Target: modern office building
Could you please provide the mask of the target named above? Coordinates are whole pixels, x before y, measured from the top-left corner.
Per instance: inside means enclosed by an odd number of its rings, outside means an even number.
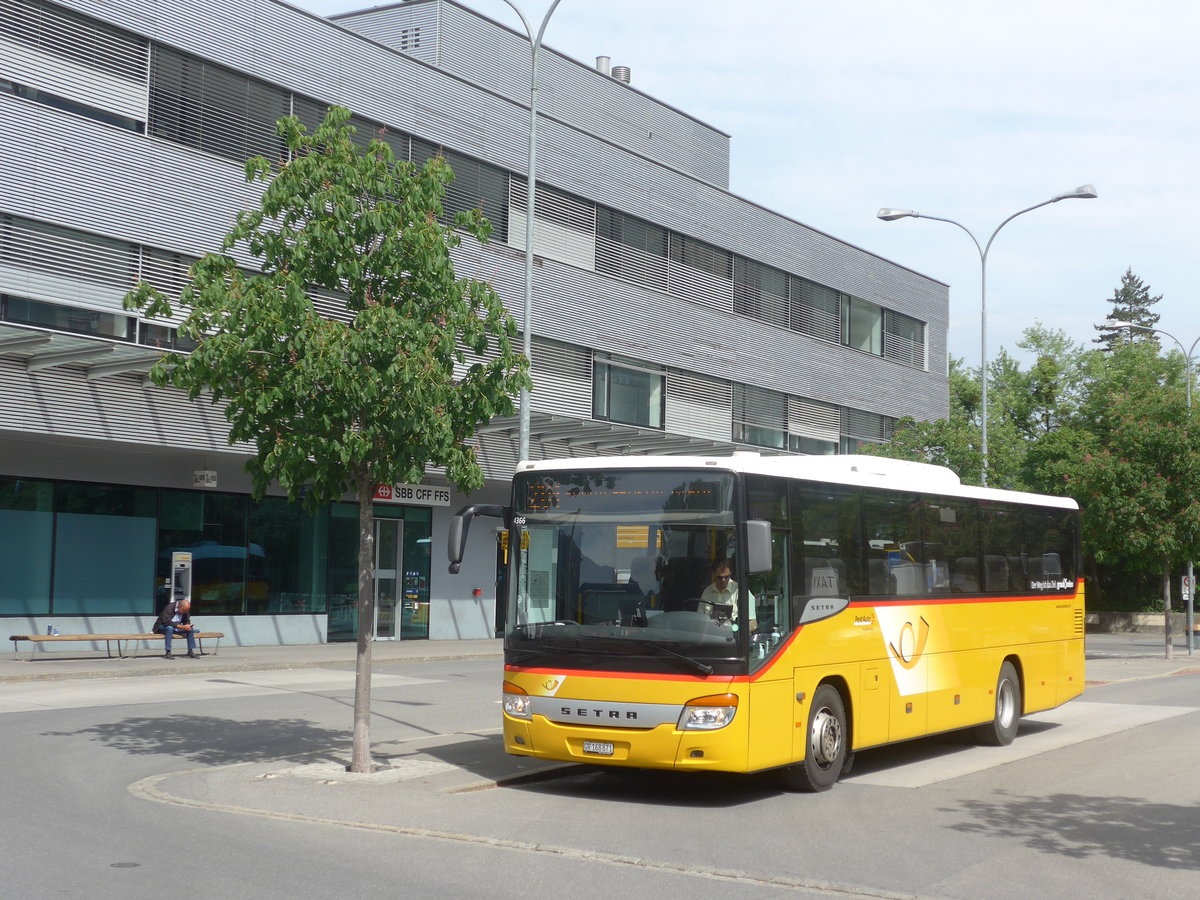
[[[164,350],[187,351],[169,322],[147,321],[122,309],[123,295],[143,278],[169,293],[183,285],[190,262],[219,246],[237,211],[255,205],[257,189],[243,179],[246,157],[280,153],[274,122],[289,113],[314,126],[332,103],[350,107],[361,136],[383,135],[399,155],[417,160],[443,152],[457,175],[447,198],[451,209],[481,206],[495,227],[491,244],[466,243],[455,253],[458,272],[491,281],[519,321],[522,314],[530,53],[525,37],[451,0],[415,0],[325,20],[275,0],[0,0],[0,619],[13,634],[58,629],[86,633],[148,630],[174,551],[192,553],[196,619],[244,644],[352,639],[358,508],[346,501],[309,516],[279,495],[253,502],[243,467],[249,446],[229,446],[221,408],[149,384],[144,374]],[[946,415],[948,287],[729,192],[729,135],[639,91],[623,69],[606,70],[543,50],[533,307],[532,348],[531,455],[794,453],[845,453],[888,438],[896,418]],[[447,638],[494,635],[499,542],[477,525],[462,575],[446,575],[445,538],[449,514],[465,501],[431,471],[423,484],[382,489],[376,506],[380,637]],[[517,456],[516,417],[485,425],[475,440],[489,480],[471,502],[503,502]],[[346,316],[336,297],[316,294],[323,315]]]

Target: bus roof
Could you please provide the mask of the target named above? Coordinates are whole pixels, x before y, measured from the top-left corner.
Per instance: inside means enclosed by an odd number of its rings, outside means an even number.
[[[753,452],[739,451],[728,457],[678,456],[623,456],[562,458],[520,462],[517,473],[611,469],[714,469],[739,473],[757,474],[853,486],[865,486],[982,500],[1011,502],[1078,510],[1076,500],[1069,498],[965,485],[953,471],[945,467],[924,463],[863,455],[791,456],[764,456]]]

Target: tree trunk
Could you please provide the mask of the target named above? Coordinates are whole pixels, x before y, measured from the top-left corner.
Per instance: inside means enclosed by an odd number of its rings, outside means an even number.
[[[1165,560],[1162,572],[1162,589],[1164,616],[1165,648],[1165,659],[1173,659],[1173,646],[1171,622],[1171,575],[1170,560]]]
[[[348,771],[368,774],[372,769],[370,750],[371,684],[371,653],[374,636],[374,532],[373,501],[375,486],[368,478],[360,476],[356,480],[360,533],[358,565],[358,599],[357,646],[353,720],[352,759]]]

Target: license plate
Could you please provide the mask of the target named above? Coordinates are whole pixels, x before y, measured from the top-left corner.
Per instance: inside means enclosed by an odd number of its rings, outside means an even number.
[[[612,756],[614,752],[614,744],[609,742],[585,741],[583,744],[583,752],[597,755]]]

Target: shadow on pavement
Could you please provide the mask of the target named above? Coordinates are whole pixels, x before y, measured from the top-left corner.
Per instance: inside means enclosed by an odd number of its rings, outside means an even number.
[[[88,736],[113,749],[136,755],[172,755],[205,765],[222,765],[283,759],[293,761],[334,761],[338,758],[329,748],[350,746],[350,732],[319,727],[303,719],[272,719],[236,720],[206,716],[176,714],[163,717],[133,717],[110,723],[103,723],[70,732],[46,732],[45,736]]]
[[[1022,841],[1026,847],[1045,853],[1076,859],[1097,857],[1122,859],[1157,868],[1200,870],[1200,808],[1151,802],[1129,797],[1092,797],[1069,794],[1042,796],[1006,796],[1001,792],[1001,799],[965,801],[957,808],[943,811],[968,813],[974,820],[951,826],[954,830]]]

